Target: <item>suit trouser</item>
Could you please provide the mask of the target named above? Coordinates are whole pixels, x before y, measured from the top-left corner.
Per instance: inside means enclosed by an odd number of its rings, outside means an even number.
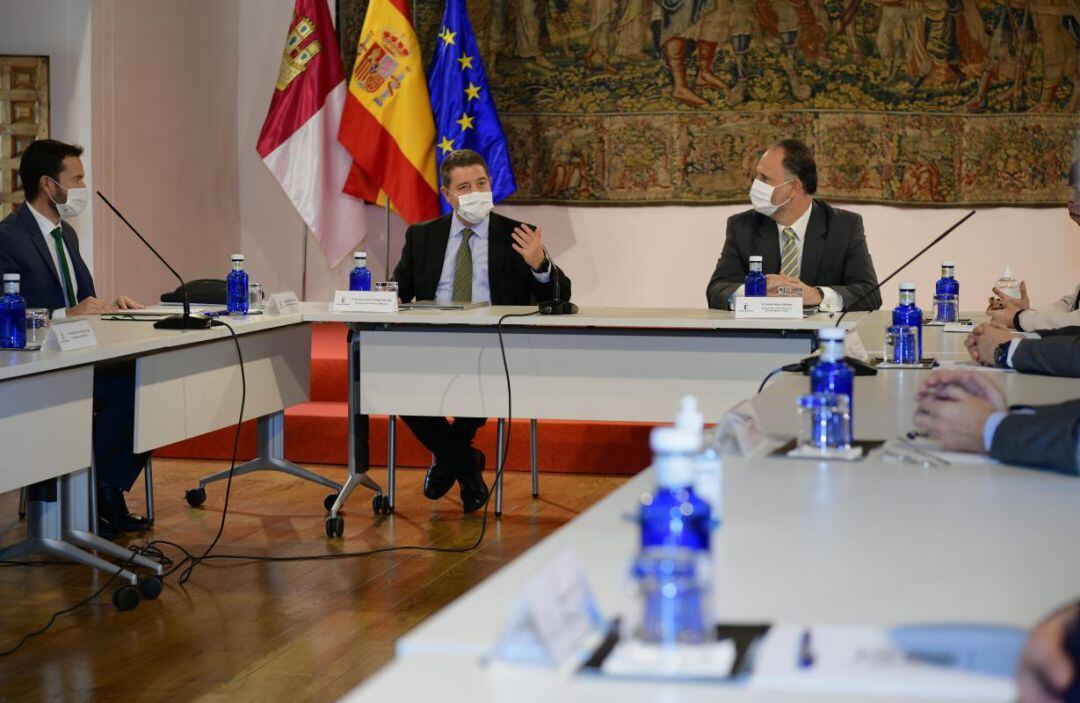
[[[478,430],[487,422],[487,418],[455,418],[452,423],[447,418],[439,417],[402,416],[402,419],[421,443],[434,454],[438,462],[456,468],[472,465],[474,458],[471,444]]]
[[[151,453],[133,453],[134,406],[135,402],[135,362],[131,361],[112,365],[95,367],[94,376],[94,401],[93,438],[96,473],[99,484],[107,484],[125,491],[130,491]]]

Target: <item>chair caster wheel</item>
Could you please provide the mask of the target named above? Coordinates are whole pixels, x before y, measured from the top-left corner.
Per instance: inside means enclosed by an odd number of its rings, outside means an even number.
[[[388,515],[392,514],[394,509],[390,504],[389,497],[382,494],[376,494],[372,500],[373,511],[375,515]]]
[[[207,495],[205,489],[201,487],[187,490],[185,494],[185,501],[192,507],[198,507],[205,503]]]
[[[114,592],[112,600],[116,609],[120,611],[129,611],[134,609],[138,606],[140,599],[139,589],[132,585],[123,585]]]
[[[324,506],[325,510],[329,512],[332,508],[338,497],[339,493],[334,493],[327,495],[324,499]]]
[[[151,575],[142,579],[139,584],[139,593],[143,599],[149,600],[153,600],[159,597],[163,589],[163,582],[161,577],[156,575]]]
[[[329,538],[339,538],[343,536],[344,528],[344,520],[343,516],[339,515],[338,516],[327,518],[326,523],[326,533]]]

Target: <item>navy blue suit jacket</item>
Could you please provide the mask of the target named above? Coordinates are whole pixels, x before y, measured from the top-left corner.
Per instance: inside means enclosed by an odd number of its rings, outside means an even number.
[[[60,277],[33,213],[28,206],[24,205],[0,222],[0,273],[19,273],[21,277],[20,291],[28,306],[54,310],[67,307]],[[74,275],[79,301],[96,295],[92,276],[80,254],[77,235],[71,225],[61,221],[62,233]]]

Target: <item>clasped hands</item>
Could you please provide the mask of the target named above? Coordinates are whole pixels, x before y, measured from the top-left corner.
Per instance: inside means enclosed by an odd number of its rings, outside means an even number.
[[[804,305],[820,305],[823,300],[822,294],[816,287],[808,285],[797,278],[778,274],[766,274],[767,296],[778,296],[780,288],[796,288],[801,289]]]

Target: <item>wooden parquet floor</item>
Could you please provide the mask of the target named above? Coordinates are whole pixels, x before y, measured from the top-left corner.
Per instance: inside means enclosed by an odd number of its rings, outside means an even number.
[[[161,596],[126,613],[114,610],[110,590],[82,610],[61,617],[51,630],[0,661],[0,701],[230,701],[332,701],[343,695],[392,659],[396,639],[619,486],[626,478],[559,474],[541,475],[541,499],[530,498],[528,473],[507,473],[504,516],[497,521],[491,515],[486,538],[478,550],[462,554],[406,552],[337,560],[286,562],[206,562],[182,588],[170,577]],[[265,473],[235,480],[226,528],[216,553],[275,555],[330,554],[399,545],[459,546],[473,542],[482,524],[479,515],[463,517],[455,491],[435,504],[421,496],[422,471],[403,470],[398,473],[398,510],[392,517],[373,517],[369,490],[357,490],[346,507],[345,538],[331,541],[325,538],[323,500],[327,489],[282,475]],[[74,565],[0,566],[0,650],[6,649],[25,633],[43,625],[52,613],[77,602],[103,586],[108,577]],[[140,545],[153,538],[175,542],[198,554],[209,544],[220,523],[225,483],[211,485],[205,506],[189,508],[182,496],[201,476],[222,468],[221,462],[158,460],[154,463],[157,522],[154,531],[131,541]],[[0,547],[22,540],[26,527],[17,520],[17,492],[0,494]],[[337,481],[344,479],[343,467],[311,467]],[[141,483],[129,498],[130,508],[141,513]],[[372,476],[385,487],[385,470],[375,470]]]

